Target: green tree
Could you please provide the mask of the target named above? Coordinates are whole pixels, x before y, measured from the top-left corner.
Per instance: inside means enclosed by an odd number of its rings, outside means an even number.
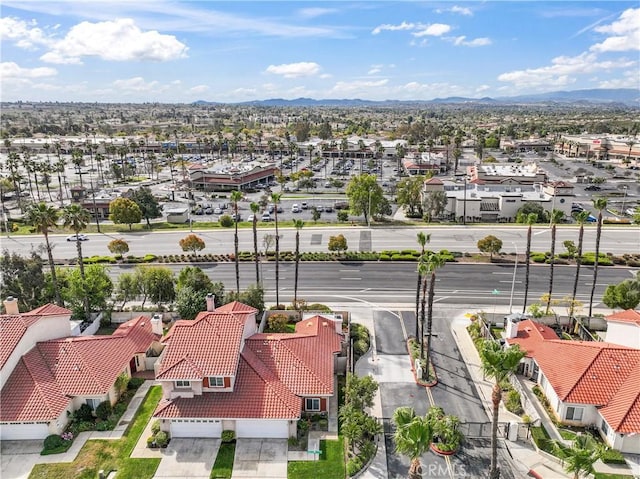
[[[84,281],[85,275],[84,262],[82,252],[82,243],[79,238],[80,232],[86,228],[91,219],[91,215],[89,211],[78,204],[71,204],[62,209],[62,219],[64,227],[72,229],[76,236],[76,246],[79,269],[82,280]],[[90,311],[90,307],[88,294],[88,290],[84,296],[85,318],[89,319]]]
[[[254,255],[256,278],[256,284],[260,284],[260,257],[258,247],[257,224],[258,218],[258,214],[260,210],[260,205],[255,202],[250,203],[250,208],[253,214],[252,229],[253,235]]]
[[[30,255],[26,257],[21,256],[14,252],[10,253],[8,249],[4,249],[0,258],[0,277],[3,279],[0,282],[0,295],[2,298],[13,297],[17,299],[20,311],[30,311],[40,306],[48,300],[45,295],[45,276],[43,270],[43,263],[42,259],[36,251],[31,251]]]
[[[279,242],[278,217],[278,206],[280,202],[281,198],[281,193],[271,193],[271,200],[275,207],[274,209],[275,231],[275,281],[276,305],[280,305],[279,298],[279,251],[280,253]]]
[[[493,258],[493,254],[498,254],[502,248],[503,244],[501,240],[493,235],[488,235],[488,236],[477,241],[477,247],[481,252],[490,254],[490,260],[494,259]]]
[[[622,310],[635,309],[640,303],[640,279],[637,274],[634,279],[630,279],[624,280],[620,283],[613,285],[608,285],[603,296],[603,303],[612,309],[617,308],[624,309]]]
[[[206,246],[203,239],[194,234],[190,234],[178,241],[182,250],[186,252],[190,252],[197,253],[203,250]]]
[[[519,217],[521,221],[527,224],[527,243],[525,257],[526,266],[525,269],[525,289],[523,307],[523,315],[526,311],[528,298],[529,287],[530,271],[531,244],[532,238],[532,226],[537,222],[538,218],[538,213],[530,213]]]
[[[132,224],[141,222],[142,217],[142,213],[139,206],[131,199],[120,197],[112,201],[109,206],[110,215],[109,216],[110,220],[117,224],[127,224],[130,231],[132,228]]]
[[[311,209],[311,213],[312,219],[314,222],[315,223],[320,219],[321,215],[320,211],[315,207],[312,207]]]
[[[396,427],[393,438],[397,452],[408,457],[411,462],[408,474],[410,479],[420,479],[422,476],[422,469],[420,459],[429,449],[433,439],[433,425],[430,419],[426,416],[417,416],[413,408],[407,407],[400,407],[394,411],[392,420]]]
[[[341,210],[337,212],[337,218],[339,222],[344,222],[348,221],[349,216],[348,211]]]
[[[566,472],[573,475],[573,479],[578,479],[582,476],[590,475],[595,473],[594,464],[604,456],[606,448],[591,435],[584,433],[578,433],[568,446],[561,442],[557,441],[551,441],[552,448],[556,454],[560,457]]]
[[[557,223],[561,221],[565,214],[562,211],[554,209],[550,214],[551,226],[551,247],[549,265],[549,289],[547,299],[545,314],[549,314],[553,290],[554,271],[557,227]]]
[[[115,239],[110,241],[107,246],[110,252],[115,255],[123,255],[129,252],[129,247],[128,243],[124,240],[120,239]]]
[[[521,223],[528,223],[527,218],[529,214],[536,214],[537,218],[536,223],[543,223],[547,221],[548,215],[540,203],[528,202],[519,208],[516,214],[516,222]]]
[[[150,230],[150,219],[162,217],[162,211],[158,201],[154,196],[150,188],[148,187],[141,187],[138,189],[133,191],[131,198],[139,207],[142,217],[146,220],[147,226]]]
[[[300,253],[300,231],[304,225],[304,220],[294,219],[294,227],[296,228],[295,247],[295,263],[294,286],[294,300],[293,304],[297,306],[297,298],[299,273]]]
[[[422,218],[424,213],[422,199],[422,193],[425,177],[420,175],[402,179],[397,186],[397,203],[402,206],[407,216],[411,218]]]
[[[447,197],[446,192],[442,191],[434,191],[427,193],[424,197],[424,211],[426,218],[427,222],[431,222],[433,217],[437,217],[444,213],[448,201]]]
[[[226,294],[224,298],[224,303],[226,304],[233,301],[237,301],[255,308],[261,312],[265,310],[264,299],[264,291],[262,287],[258,285],[251,285],[240,293],[232,291]]]
[[[240,281],[239,258],[239,249],[238,226],[239,219],[238,208],[238,203],[243,199],[243,194],[240,190],[236,190],[231,192],[230,198],[233,205],[234,212],[235,216],[234,245],[234,261],[235,265],[236,285],[236,290],[240,292]]]
[[[90,318],[91,311],[99,311],[105,309],[113,291],[113,284],[109,276],[105,267],[102,265],[86,265],[84,276],[78,267],[68,270],[65,276],[66,285],[63,289],[63,295],[73,311],[76,318],[81,315],[85,318]]]
[[[419,266],[417,269],[417,276],[416,299],[415,309],[416,325],[415,336],[418,343],[422,348],[423,335],[420,327],[420,321],[418,321],[419,316],[420,295],[420,291],[422,283],[422,277],[421,272]],[[430,242],[431,236],[430,234],[426,234],[422,232],[417,232],[417,241],[421,248],[420,259],[421,261],[425,254],[425,248],[426,244]]]
[[[116,289],[115,296],[118,301],[122,301],[122,305],[119,310],[124,310],[126,303],[135,299],[139,295],[141,294],[141,287],[136,274],[126,272],[119,275]]]
[[[497,461],[498,433],[498,418],[499,408],[502,397],[502,389],[501,384],[508,379],[510,375],[516,372],[520,362],[526,353],[520,349],[518,345],[513,345],[505,349],[499,342],[486,340],[482,342],[479,350],[482,370],[485,377],[493,379],[494,383],[492,391],[492,406],[493,404],[491,446],[492,450],[491,461],[491,465],[489,477],[492,479],[498,479],[500,476],[500,470]]]
[[[365,175],[356,176],[351,179],[346,189],[346,194],[349,200],[350,208],[351,213],[356,216],[363,215],[366,223],[369,224],[371,217],[381,212],[384,201],[384,192],[382,188],[378,183],[375,175],[363,174]]]
[[[426,379],[430,381],[430,359],[433,317],[433,304],[435,292],[436,274],[436,270],[444,266],[446,262],[443,256],[438,253],[428,252],[421,258],[420,269],[420,273],[426,283],[428,274],[430,275],[429,282],[428,301],[427,327],[426,338],[427,336],[426,353],[426,366],[423,373],[426,373]],[[421,316],[424,325],[424,308],[422,308]]]
[[[328,251],[335,251],[339,253],[345,251],[347,251],[348,247],[346,238],[341,234],[334,236],[330,236],[328,246]]]
[[[57,226],[57,222],[59,218],[59,211],[43,202],[28,205],[24,217],[25,223],[32,225],[38,232],[42,233],[45,239],[45,246],[48,258],[51,275],[53,289],[57,305],[64,306],[57,279],[55,265],[49,240],[49,234],[51,230]]]
[[[175,297],[175,290],[173,274],[171,270],[167,267],[140,265],[134,270],[134,276],[140,287],[140,294],[143,296],[142,309],[147,299],[159,306],[164,303],[173,301]]]
[[[592,317],[593,307],[593,301],[595,293],[595,289],[597,281],[599,261],[600,247],[603,219],[603,210],[605,210],[607,206],[607,198],[596,198],[592,201],[594,206],[598,211],[596,236],[595,251],[593,277],[592,286],[591,288],[589,304],[589,317]]]
[[[205,272],[200,268],[196,266],[186,266],[180,270],[176,282],[176,289],[178,290],[188,287],[196,291],[201,290],[207,293],[214,293],[214,284]]]
[[[578,243],[574,257],[576,262],[576,269],[572,293],[569,315],[570,321],[571,321],[574,315],[574,311],[580,274],[582,259],[584,236],[584,226],[587,221],[590,214],[588,211],[584,210],[576,214],[575,220],[579,225]]]

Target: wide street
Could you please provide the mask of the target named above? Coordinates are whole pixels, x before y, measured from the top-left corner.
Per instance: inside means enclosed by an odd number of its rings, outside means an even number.
[[[475,225],[404,227],[398,228],[346,226],[342,227],[315,227],[308,223],[300,231],[300,251],[326,252],[330,236],[340,234],[345,236],[350,251],[371,251],[419,249],[415,234],[420,231],[432,236],[427,248],[438,251],[444,249],[451,251],[478,252],[477,241],[489,235],[494,235],[503,241],[503,252],[525,252],[527,239],[527,226]],[[129,254],[141,256],[150,253],[159,255],[183,253],[178,241],[189,234],[189,229],[179,231],[161,232],[148,232],[144,231],[100,234],[88,234],[90,240],[83,242],[83,254],[87,256],[94,255],[110,255],[107,244],[117,237],[128,242],[130,249]],[[640,252],[640,227],[604,226],[602,230],[601,252],[619,254]],[[203,239],[206,246],[202,253],[223,254],[233,253],[233,228],[209,230],[194,230],[195,234]],[[0,237],[0,246],[22,255],[44,243],[43,235],[20,236]],[[76,257],[76,244],[66,241],[67,235],[52,234],[49,239],[53,245],[54,258],[61,259]],[[550,247],[550,229],[545,226],[534,226],[532,240],[532,251],[548,251]],[[558,226],[556,243],[558,252],[566,251],[562,245],[565,240],[578,241],[578,228],[574,226]],[[280,227],[278,232],[281,236],[280,251],[294,251],[296,229]],[[252,227],[239,228],[239,251],[254,251]],[[596,227],[588,224],[585,228],[584,251],[593,251],[595,246]],[[274,224],[258,229],[258,248],[264,252],[263,237],[268,234],[275,234]]]

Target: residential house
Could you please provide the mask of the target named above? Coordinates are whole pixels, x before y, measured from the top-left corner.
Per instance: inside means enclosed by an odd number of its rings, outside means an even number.
[[[640,311],[631,309],[618,312],[605,317],[607,322],[606,339],[607,342],[623,345],[633,348],[640,349]]]
[[[340,321],[318,316],[297,322],[294,333],[269,334],[256,332],[256,309],[238,302],[230,303],[214,310],[213,301],[209,298],[207,311],[201,313],[192,321],[181,320],[174,325],[164,340],[166,346],[156,367],[156,379],[162,384],[163,398],[153,416],[161,420],[161,428],[175,437],[220,437],[223,430],[233,430],[237,437],[272,438],[287,438],[296,434],[297,422],[304,413],[329,413],[329,397],[335,393],[334,374],[337,355],[340,351],[343,338]]]
[[[119,392],[116,387],[116,381],[120,375],[146,369],[148,356],[158,356],[163,346],[158,342],[162,332],[161,321],[142,316],[124,323],[110,336],[70,336],[70,310],[49,304],[21,315],[11,304],[4,315],[0,315],[0,358],[2,385],[0,393],[0,440],[33,439],[45,439],[49,434],[61,434],[68,424],[69,416],[83,404],[89,404],[94,410],[102,401],[117,402]]]
[[[622,452],[637,453],[640,449],[640,350],[609,342],[561,340],[552,329],[529,319],[518,321],[512,316],[508,316],[506,327],[506,341],[508,345],[518,344],[526,353],[522,370],[524,375],[536,381],[545,394],[557,419],[567,425],[595,427],[609,446]]]

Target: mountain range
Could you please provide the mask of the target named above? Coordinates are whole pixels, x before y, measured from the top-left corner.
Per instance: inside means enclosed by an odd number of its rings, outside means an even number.
[[[640,107],[640,89],[630,89],[590,89],[567,91],[558,91],[536,94],[494,98],[486,97],[481,98],[457,97],[436,98],[431,100],[383,100],[379,101],[359,99],[316,99],[308,98],[284,99],[279,98],[233,103],[233,105],[261,106],[266,107],[373,107],[412,106],[435,104],[500,105],[521,105],[530,104],[534,105],[547,104],[565,105],[578,104],[599,104],[622,105]],[[223,103],[200,100],[194,104],[203,105],[214,105]]]

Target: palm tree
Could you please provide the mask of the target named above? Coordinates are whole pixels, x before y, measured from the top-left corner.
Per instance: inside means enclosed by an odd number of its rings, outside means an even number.
[[[538,217],[537,213],[530,213],[525,217],[525,221],[528,226],[527,235],[527,244],[525,257],[526,261],[525,278],[525,288],[523,310],[523,314],[526,312],[528,296],[529,286],[529,281],[531,248],[532,232],[532,227],[537,221]]]
[[[603,218],[603,210],[605,210],[607,206],[607,198],[594,198],[593,203],[594,207],[598,210],[597,225],[596,238],[595,251],[594,266],[593,279],[589,303],[589,317],[593,316],[592,315],[593,301],[597,279],[599,259],[599,255]]]
[[[49,264],[51,271],[52,283],[57,305],[64,306],[60,291],[58,284],[51,246],[49,242],[49,233],[57,224],[59,217],[59,211],[53,207],[48,206],[45,202],[35,203],[28,206],[24,218],[25,222],[35,227],[38,232],[42,233],[45,239],[45,243]]]
[[[295,219],[293,223],[296,230],[295,263],[294,286],[294,306],[297,310],[297,299],[298,281],[300,250],[299,246],[300,242],[300,231],[304,225],[304,221],[299,219]]]
[[[575,260],[576,262],[576,270],[572,294],[572,299],[569,314],[569,320],[572,321],[574,312],[576,298],[579,279],[582,256],[584,233],[584,226],[590,214],[586,209],[576,214],[575,219],[580,226],[579,231],[578,242]]]
[[[420,289],[422,282],[422,276],[420,273],[420,269],[418,268],[416,295],[415,318],[416,316],[416,329],[415,334],[418,344],[422,345],[423,336],[420,333],[419,323],[420,324],[418,320],[419,316]],[[421,247],[420,260],[422,259],[425,253],[425,245],[430,242],[430,234],[425,235],[422,231],[417,234],[417,241]]]
[[[279,305],[279,241],[278,218],[278,206],[280,202],[281,197],[281,193],[271,193],[271,199],[274,205],[275,236],[275,273],[276,305],[280,306]]]
[[[236,290],[239,295],[240,292],[240,284],[239,261],[239,253],[238,224],[239,220],[238,211],[238,202],[243,198],[243,194],[240,190],[236,190],[231,192],[230,199],[233,204],[235,218],[234,223],[235,223],[234,244],[235,262],[236,284]]]
[[[394,411],[392,420],[396,426],[393,438],[395,445],[396,451],[403,455],[408,456],[411,462],[408,473],[410,479],[418,479],[422,477],[422,470],[420,459],[429,449],[433,439],[433,425],[430,419],[426,416],[417,416],[413,408],[407,407],[400,407]]]
[[[556,235],[557,231],[557,223],[563,219],[564,215],[562,211],[553,209],[551,213],[551,245],[549,269],[549,288],[547,300],[546,305],[546,309],[545,314],[548,315],[549,314],[553,288],[554,271],[555,257]]]
[[[582,476],[594,474],[594,465],[603,455],[606,449],[602,444],[595,440],[592,435],[583,433],[578,433],[572,441],[570,447],[558,441],[552,441],[551,445],[556,455],[560,456],[566,472],[573,473],[573,478],[578,479]]]
[[[524,356],[525,352],[521,350],[517,344],[509,347],[505,349],[499,342],[486,340],[481,343],[480,351],[481,365],[484,376],[494,380],[494,385],[492,391],[492,402],[493,406],[492,423],[492,432],[491,445],[492,449],[490,479],[498,479],[500,476],[500,470],[497,463],[498,417],[499,408],[502,397],[502,392],[501,383],[516,371],[521,360]]]
[[[82,251],[82,243],[79,238],[79,233],[86,228],[91,220],[91,213],[86,209],[77,204],[72,204],[65,207],[62,211],[62,218],[64,226],[73,230],[76,236],[76,244],[78,259],[78,264],[83,284],[85,280],[85,272]],[[86,319],[90,319],[90,313],[89,298],[85,290],[84,298],[83,299]]]
[[[426,368],[427,380],[430,380],[430,356],[433,316],[433,303],[435,291],[436,274],[436,270],[444,266],[445,260],[443,256],[438,253],[428,252],[423,262],[426,267],[424,276],[426,282],[426,273],[430,273],[428,300],[427,333],[426,334],[427,338],[426,353]]]
[[[259,266],[260,262],[260,258],[258,250],[257,227],[258,216],[257,216],[260,210],[260,205],[255,202],[250,203],[250,208],[253,214],[253,220],[252,224],[253,234],[254,252],[254,256],[256,272],[256,284],[259,285],[260,283],[260,271]]]

